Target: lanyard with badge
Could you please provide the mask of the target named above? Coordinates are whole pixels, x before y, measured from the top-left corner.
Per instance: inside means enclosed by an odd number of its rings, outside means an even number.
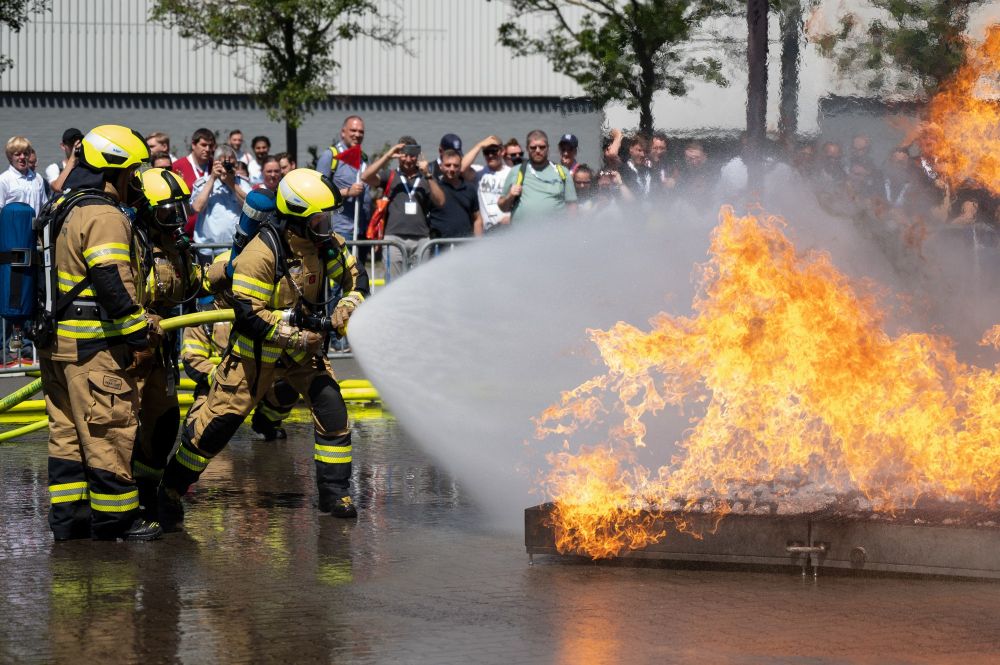
[[[400,172],[400,178],[407,195],[408,199],[404,204],[404,214],[409,215],[418,215],[418,208],[417,201],[414,200],[414,196],[419,185],[420,177],[419,175],[415,178],[412,184],[412,189],[407,183],[407,177]]]

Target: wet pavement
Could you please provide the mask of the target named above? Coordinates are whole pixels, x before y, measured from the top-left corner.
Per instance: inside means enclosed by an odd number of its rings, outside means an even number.
[[[890,578],[821,577],[815,581],[787,573],[753,573],[579,564],[546,557],[528,567],[521,534],[490,530],[458,479],[452,477],[406,439],[395,420],[375,409],[355,410],[355,484],[361,515],[357,522],[339,521],[314,511],[310,429],[303,423],[290,424],[290,440],[276,444],[252,441],[246,427],[210,467],[188,503],[186,531],[153,543],[52,542],[47,527],[46,455],[43,431],[0,449],[0,663],[674,663],[1000,663],[1000,583]]]

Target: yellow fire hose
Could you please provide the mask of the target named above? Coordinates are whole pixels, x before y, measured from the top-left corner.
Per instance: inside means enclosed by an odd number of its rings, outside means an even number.
[[[48,418],[44,418],[42,419],[9,431],[0,433],[0,443],[17,437],[26,434],[45,428],[48,424]]]
[[[212,323],[230,321],[234,321],[234,311],[231,309],[222,309],[220,310],[211,310],[181,315],[162,320],[159,324],[163,330],[171,330],[182,327],[188,327],[205,323]]]
[[[0,400],[0,413],[8,410],[26,400],[40,390],[43,385],[40,378],[33,381]]]
[[[0,413],[11,411],[10,417],[0,418],[0,422],[12,419],[16,422],[22,422],[21,418],[33,415],[42,415],[45,411],[45,400],[27,400],[42,388],[41,379],[37,379],[0,400]],[[192,313],[161,320],[161,327],[165,330],[169,330],[207,323],[230,321],[234,319],[233,309],[224,309]],[[360,403],[379,401],[378,393],[367,380],[350,379],[339,382],[344,401]],[[46,427],[48,423],[47,417],[23,426],[0,434],[0,443]],[[193,395],[181,393],[178,397],[179,407],[189,407],[193,402]],[[184,377],[179,383],[178,388],[182,390],[193,390],[196,383]],[[217,363],[218,359],[211,359]]]

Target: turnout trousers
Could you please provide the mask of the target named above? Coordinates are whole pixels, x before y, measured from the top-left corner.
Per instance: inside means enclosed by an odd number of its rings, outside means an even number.
[[[132,471],[139,493],[140,503],[148,518],[155,520],[156,492],[166,466],[173,451],[180,422],[180,412],[172,364],[166,360],[162,348],[157,348],[155,356],[156,360],[151,371],[145,378],[138,381],[139,392],[141,396],[139,418],[140,422],[138,439],[132,456]]]
[[[224,449],[239,426],[281,379],[302,396],[311,412],[314,426],[314,461],[320,508],[326,511],[336,500],[349,495],[352,460],[352,446],[346,406],[327,359],[320,356],[307,359],[300,364],[283,355],[277,363],[257,365],[252,358],[242,358],[231,353],[223,357],[205,401],[196,410],[189,413],[181,432],[181,443],[163,475],[163,486],[182,496],[207,467],[211,459]]]
[[[139,393],[135,378],[126,371],[131,361],[131,355],[125,345],[119,345],[74,362],[55,361],[47,357],[41,358],[41,371],[49,422],[49,446],[48,471],[51,502],[49,522],[54,535],[59,540],[89,536],[101,539],[111,539],[122,535],[137,517],[139,506],[138,492],[131,472],[131,463],[138,427]]]

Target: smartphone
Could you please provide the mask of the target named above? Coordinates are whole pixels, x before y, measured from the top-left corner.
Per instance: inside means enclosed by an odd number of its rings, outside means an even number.
[[[408,145],[403,146],[402,153],[408,156],[419,156],[421,152],[421,145],[406,144]]]

